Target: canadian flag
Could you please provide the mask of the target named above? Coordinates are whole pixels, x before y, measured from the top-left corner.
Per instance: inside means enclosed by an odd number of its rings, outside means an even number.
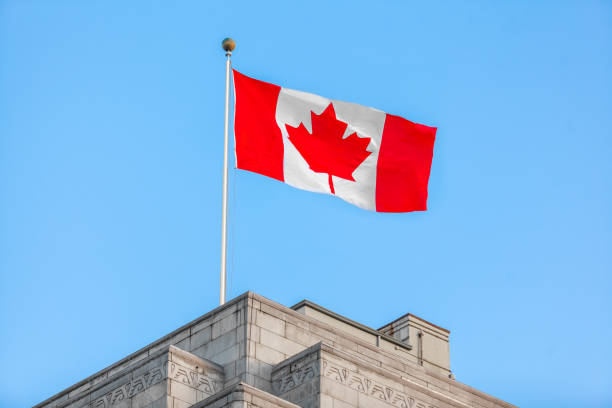
[[[235,91],[235,115],[234,128],[236,163],[238,168],[271,177],[298,188],[310,191],[331,194],[362,208],[379,212],[405,212],[426,210],[429,178],[436,128],[414,123],[402,118],[372,108],[285,88],[251,78],[233,70]]]

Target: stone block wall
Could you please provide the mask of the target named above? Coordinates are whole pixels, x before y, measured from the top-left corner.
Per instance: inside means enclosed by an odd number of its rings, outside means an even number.
[[[179,408],[188,407],[214,394],[223,388],[224,380],[223,368],[220,366],[172,346],[160,350],[119,372],[111,378],[97,383],[93,385],[85,384],[69,393],[67,397],[56,403],[57,408],[81,408],[85,407],[98,408]]]
[[[192,408],[300,408],[299,406],[253,387],[241,382],[224,390],[216,395],[205,400],[193,406]]]
[[[244,358],[246,350],[246,321],[249,292],[219,307],[117,362],[35,406],[35,408],[62,408],[67,406],[66,401],[74,402],[74,398],[79,397],[84,391],[96,389],[99,384],[118,383],[130,370],[147,362],[154,356],[158,356],[166,352],[171,345],[222,367],[225,377],[225,381],[220,388],[236,384],[246,377],[246,362]]]
[[[440,350],[425,343],[416,349],[394,337],[394,333],[374,330],[307,302],[294,310],[252,293],[248,292],[188,324],[39,404],[34,408],[134,408],[239,407],[327,407],[332,408],[396,406],[400,408],[455,407],[491,408],[512,406],[450,378],[447,362],[422,364],[423,354],[433,362]],[[444,332],[424,326],[419,329],[439,338],[434,341],[444,341]],[[405,328],[396,324],[397,334]]]
[[[391,389],[396,397],[396,406],[410,408],[457,406],[488,407],[513,406],[456,381],[449,372],[434,364],[425,365],[421,363],[417,350],[410,350],[397,344],[397,340],[384,342],[379,339],[378,344],[370,342],[367,336],[356,335],[350,332],[361,325],[351,326],[351,330],[344,330],[350,319],[334,322],[327,314],[324,320],[300,313],[259,296],[255,296],[250,300],[247,324],[247,383],[266,391],[284,397],[304,407],[316,406],[306,395],[318,392],[322,405],[328,396],[325,387],[331,387],[330,377],[321,381],[320,385],[305,386],[292,391],[292,397],[274,388],[275,374],[285,360],[292,361],[296,356],[319,343],[335,351],[333,355],[341,354],[345,361],[358,361],[366,363],[358,369],[375,368],[387,378],[402,380]],[[333,407],[370,407],[372,396],[355,394],[353,389],[350,402],[357,405],[341,405],[348,403],[340,398]],[[405,386],[415,385],[417,391],[406,392]],[[401,403],[401,395],[405,395],[405,402]],[[339,389],[335,386],[329,389]]]
[[[347,408],[351,407],[386,408],[436,408],[465,407],[471,406],[445,394],[412,382],[327,345],[320,343],[274,367],[272,375],[273,389],[279,396],[304,408]]]
[[[273,392],[282,398],[292,402],[304,408],[312,408],[319,407],[321,402],[321,343],[318,344],[280,363],[273,368],[271,377]]]
[[[434,368],[450,369],[449,331],[424,320],[411,314],[407,314],[378,329],[379,332],[389,335],[402,342],[411,344],[413,352],[417,357],[419,364]]]

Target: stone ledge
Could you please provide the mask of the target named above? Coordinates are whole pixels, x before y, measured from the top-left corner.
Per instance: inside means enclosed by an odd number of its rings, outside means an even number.
[[[177,347],[170,345],[135,363],[119,371],[111,377],[92,385],[84,384],[53,406],[59,408],[70,406],[106,406],[105,397],[112,399],[118,398],[122,400],[129,399],[147,391],[158,384],[179,379],[186,379],[183,383],[193,382],[196,376],[207,388],[206,393],[212,394],[217,386],[214,382],[223,385],[224,369],[218,364],[198,357]],[[196,383],[187,385],[197,390],[201,384]]]
[[[405,349],[409,351],[412,350],[413,346],[402,342],[387,334],[364,325],[346,317],[338,314],[319,305],[307,300],[304,300],[289,308],[295,311],[304,307],[309,307],[318,311],[319,312],[331,317],[353,327],[368,333],[374,336],[382,338],[398,347]]]
[[[292,356],[272,367],[272,374],[302,359],[311,354],[315,353],[320,354],[320,350],[333,349],[333,347],[329,345],[324,342],[318,342],[312,346]]]
[[[472,387],[450,378],[435,371],[419,366],[408,360],[402,359],[402,363],[422,372],[427,376],[431,376],[437,380],[449,384],[450,389],[455,388],[473,395],[495,404],[508,407],[515,407],[515,406]],[[272,308],[279,310],[280,312],[288,314],[294,318],[298,318],[336,334],[337,329],[326,323],[309,316],[304,315],[290,308],[288,308],[258,294],[252,292],[252,297],[256,300]],[[397,354],[388,352],[357,338],[351,336],[353,341],[359,345],[377,353],[379,353],[389,358],[398,358]],[[370,361],[365,363],[371,365]]]
[[[431,326],[436,329],[442,332],[446,335],[450,334],[449,330],[440,326],[434,324],[426,320],[411,313],[407,313],[388,323],[377,330],[384,331],[389,328],[393,325],[399,322],[408,318],[413,318],[419,320],[428,326]]]
[[[280,391],[281,389],[282,379],[275,378],[283,371],[287,371],[287,366],[291,372],[295,371],[293,365],[305,359],[310,355],[316,355],[315,359],[318,361],[318,372],[314,373],[320,379],[323,375],[320,362],[323,358],[323,352],[375,373],[415,391],[442,402],[453,406],[467,408],[471,408],[474,406],[456,399],[410,380],[381,367],[361,359],[357,356],[340,350],[323,342],[320,342],[281,362],[272,368],[272,380],[274,389]],[[476,395],[476,393],[470,392],[469,393],[501,407],[514,408],[515,406],[486,394],[482,395]]]
[[[227,402],[238,401],[243,401],[251,403],[253,396],[268,402],[280,408],[300,408],[299,406],[274,395],[251,386],[243,382],[239,382],[238,384],[227,388],[204,400],[199,402],[189,408],[205,408],[224,398],[227,398]]]
[[[289,316],[293,319],[299,319],[312,325],[318,329],[322,329],[342,338],[347,338],[358,346],[368,350],[375,354],[379,354],[390,360],[394,360],[400,363],[422,372],[426,375],[434,377],[437,380],[455,383],[454,379],[450,380],[449,376],[451,373],[448,368],[438,366],[433,363],[429,363],[432,367],[436,367],[444,371],[444,374],[426,367],[421,366],[416,363],[417,356],[409,351],[405,344],[389,336],[381,334],[380,338],[384,341],[379,345],[370,343],[365,340],[334,326],[310,316],[303,314],[279,304],[262,296],[257,294],[253,294],[254,298],[267,307],[274,309]],[[394,346],[395,352],[384,347],[387,336],[391,339],[388,343]],[[400,350],[411,356],[414,360],[409,359],[396,351]],[[264,312],[268,313],[263,309]]]
[[[170,344],[165,350],[169,352],[172,357],[171,361],[176,362],[180,361],[173,356],[176,355],[180,358],[196,366],[196,368],[200,367],[223,373],[225,368],[214,362],[209,360],[203,359],[191,353]]]

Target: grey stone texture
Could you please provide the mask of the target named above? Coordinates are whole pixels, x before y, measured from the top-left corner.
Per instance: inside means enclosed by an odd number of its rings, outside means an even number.
[[[242,382],[227,388],[211,397],[196,404],[191,408],[299,408],[299,406],[283,399],[248,385]]]
[[[247,292],[125,358],[39,404],[34,408],[171,408],[204,407],[317,408],[382,407],[413,408],[473,407],[478,408],[508,407],[512,405],[456,381],[450,369],[449,344],[449,331],[410,314],[405,315],[376,331],[308,301],[302,301],[290,309],[251,292]]]

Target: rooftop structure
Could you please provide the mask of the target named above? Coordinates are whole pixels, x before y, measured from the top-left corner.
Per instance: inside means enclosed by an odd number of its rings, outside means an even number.
[[[449,346],[449,331],[408,313],[377,330],[373,329],[305,300],[289,308],[251,292],[247,292],[39,404],[35,408],[275,408],[376,408],[511,407],[514,406],[456,381],[450,369]]]

